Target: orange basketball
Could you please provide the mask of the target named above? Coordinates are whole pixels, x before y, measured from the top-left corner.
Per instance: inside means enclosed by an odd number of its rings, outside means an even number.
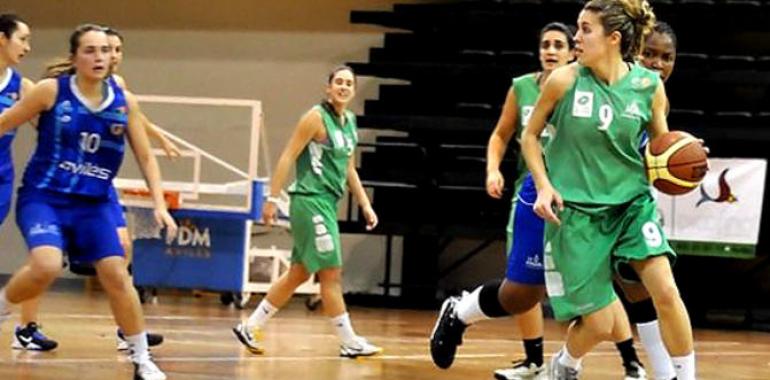
[[[671,131],[654,139],[647,145],[645,153],[645,163],[648,179],[656,188],[664,193],[672,195],[685,194],[696,188],[705,176],[708,170],[708,159],[706,151],[698,139],[688,133],[680,131]]]

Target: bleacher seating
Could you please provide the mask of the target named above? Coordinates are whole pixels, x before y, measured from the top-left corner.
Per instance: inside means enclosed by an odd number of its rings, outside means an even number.
[[[537,70],[537,32],[549,21],[575,22],[583,0],[478,0],[394,5],[393,11],[352,11],[351,22],[401,29],[384,33],[383,47],[371,47],[368,62],[351,62],[358,75],[407,80],[409,84],[381,84],[378,99],[366,99],[364,114],[359,116],[359,127],[401,131],[407,135],[394,142],[392,137],[380,139],[366,150],[361,161],[361,178],[373,191],[383,224],[392,228],[384,232],[404,234],[404,264],[433,269],[440,252],[425,252],[427,246],[440,250],[443,239],[467,235],[483,238],[501,238],[509,209],[511,188],[507,187],[505,200],[492,200],[484,191],[486,142],[496,123],[512,77]],[[713,156],[768,157],[766,146],[770,141],[770,31],[765,25],[770,16],[770,0],[651,0],[658,17],[670,23],[678,34],[679,48],[674,74],[666,86],[671,106],[669,128],[689,131],[707,140]],[[419,272],[405,272],[402,287],[420,288],[422,296],[435,292],[437,276],[419,277]],[[514,180],[516,144],[509,145],[503,170],[509,187]],[[760,252],[770,249],[764,236],[770,231],[763,226]]]

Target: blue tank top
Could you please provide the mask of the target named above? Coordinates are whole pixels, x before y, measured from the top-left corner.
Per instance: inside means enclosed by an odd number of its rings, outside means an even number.
[[[105,80],[103,102],[95,109],[88,106],[84,97],[76,87],[75,76],[65,75],[57,78],[58,89],[56,101],[51,109],[41,114],[38,125],[38,139],[37,146],[24,174],[23,187],[31,189],[38,189],[61,194],[67,194],[106,199],[112,181],[121,165],[125,148],[124,137],[128,121],[126,100],[123,91],[113,81]]]
[[[20,97],[22,78],[18,72],[10,68],[7,68],[0,83],[0,114],[17,102]],[[16,133],[16,128],[0,137],[0,184],[12,184],[14,180],[14,170],[11,146]]]

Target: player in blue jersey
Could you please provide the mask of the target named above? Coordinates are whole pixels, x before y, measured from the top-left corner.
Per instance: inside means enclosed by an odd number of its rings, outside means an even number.
[[[23,98],[0,116],[0,136],[39,115],[37,145],[24,174],[22,185],[18,192],[17,223],[30,250],[28,263],[14,274],[0,293],[0,319],[7,319],[11,305],[39,296],[53,281],[62,269],[63,252],[70,252],[78,262],[93,262],[102,285],[108,296],[114,317],[129,342],[136,379],[163,380],[167,376],[153,363],[148,350],[143,315],[136,292],[132,286],[112,215],[108,195],[111,183],[122,161],[127,137],[155,202],[154,214],[156,222],[167,230],[168,238],[175,235],[177,227],[167,210],[163,196],[159,167],[149,148],[149,143],[139,115],[139,106],[134,96],[108,80],[111,50],[103,27],[88,24],[78,27],[70,37],[70,54],[71,68],[56,78],[42,80]]]
[[[117,232],[126,257],[126,261],[129,266],[129,273],[133,250],[132,240],[128,230],[126,221],[121,204],[116,190],[113,185],[110,190],[109,195],[113,217],[117,225]],[[107,79],[124,90],[128,89],[125,79],[117,73],[123,57],[123,36],[116,30],[106,26],[104,31],[107,35],[111,53],[110,66],[111,76]],[[140,113],[140,117],[149,137],[163,148],[169,158],[180,157],[180,152],[178,147],[161,133],[156,125],[150,122],[144,114]],[[71,260],[69,264],[72,272],[83,275],[96,275],[95,269],[91,263],[85,263]],[[122,331],[118,329],[116,333],[117,343],[117,350],[122,351],[128,350],[129,346]],[[149,347],[160,345],[164,339],[162,335],[148,332],[147,335]]]
[[[0,112],[11,106],[33,87],[34,83],[30,80],[21,76],[12,66],[17,65],[31,51],[30,42],[31,33],[29,27],[19,16],[12,14],[1,14],[0,22]],[[15,333],[12,341],[12,348],[48,351],[57,347],[57,343],[44,335],[36,322],[39,298],[35,298],[21,304],[21,325],[16,327]],[[2,224],[9,212],[15,175],[11,148],[15,133],[12,132],[0,137],[0,224]]]

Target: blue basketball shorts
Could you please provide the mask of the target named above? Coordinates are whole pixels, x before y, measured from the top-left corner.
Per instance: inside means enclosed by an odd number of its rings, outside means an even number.
[[[125,217],[124,211],[120,203],[118,195],[116,190],[114,186],[111,186],[109,192],[109,200],[111,204],[111,210],[114,219],[118,228],[125,228],[127,225]]]
[[[94,262],[107,257],[125,255],[117,233],[117,224],[113,216],[110,202],[105,199],[93,199],[32,189],[22,188],[19,192],[16,209],[17,224],[30,250],[42,246],[54,246],[67,253],[71,261],[86,263]]]
[[[525,178],[517,195],[511,214],[513,230],[511,247],[508,256],[506,275],[506,279],[513,282],[530,285],[544,285],[544,269],[543,258],[544,236],[544,221],[534,211],[533,206],[537,196],[537,192],[531,174]]]

